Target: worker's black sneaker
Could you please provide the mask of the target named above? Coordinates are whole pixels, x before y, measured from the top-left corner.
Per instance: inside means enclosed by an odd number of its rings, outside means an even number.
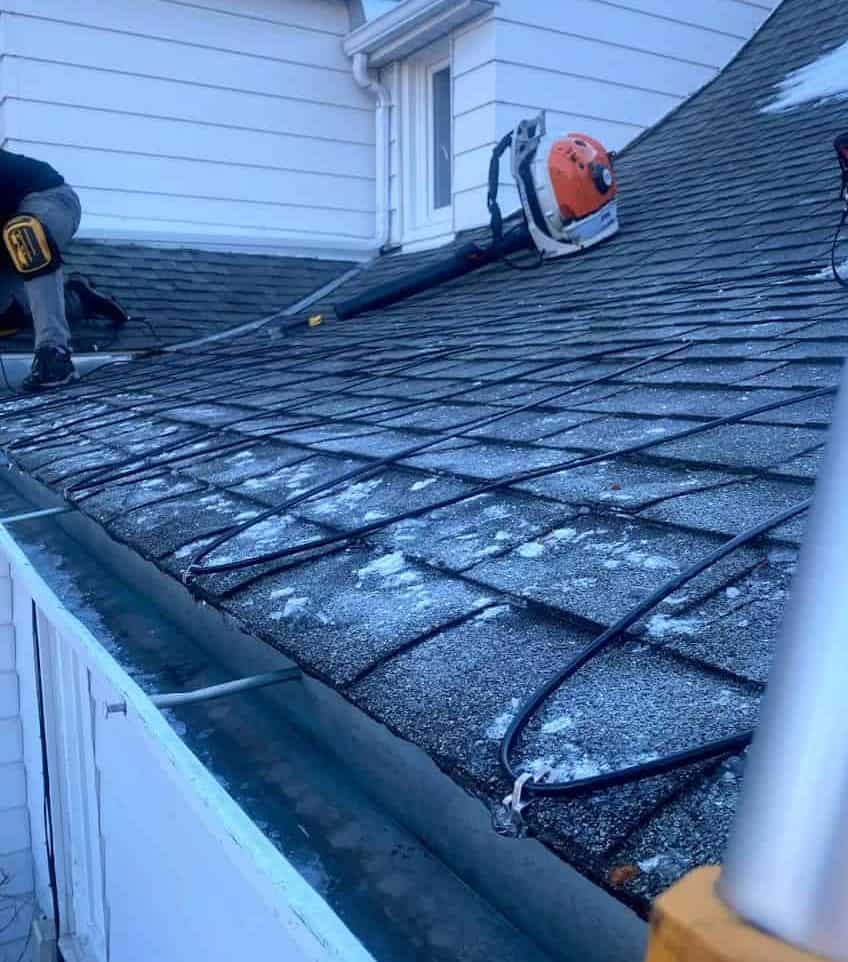
[[[75,297],[78,301],[82,316],[86,318],[102,318],[110,320],[116,327],[123,326],[129,319],[128,315],[115,299],[98,291],[93,283],[81,275],[75,274],[70,277],[66,283],[66,301]],[[71,298],[67,298],[67,294],[71,294]]]
[[[30,374],[25,378],[22,384],[22,391],[32,393],[68,384],[76,378],[76,373],[68,350],[51,346],[44,346],[36,350]]]

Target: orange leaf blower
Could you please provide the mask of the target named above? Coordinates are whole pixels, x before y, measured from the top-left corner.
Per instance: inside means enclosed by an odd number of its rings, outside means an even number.
[[[618,232],[617,185],[612,156],[596,139],[576,132],[560,138],[548,137],[544,110],[537,117],[521,121],[516,128],[502,139],[493,152],[489,173],[488,205],[492,221],[493,240],[496,244],[502,235],[502,220],[497,201],[500,157],[509,146],[512,151],[512,171],[519,193],[530,238],[544,258],[552,258],[571,254],[600,242]]]

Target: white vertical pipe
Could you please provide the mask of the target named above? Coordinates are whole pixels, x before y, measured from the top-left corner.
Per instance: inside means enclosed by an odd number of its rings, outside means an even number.
[[[391,98],[389,90],[372,75],[368,68],[368,55],[363,53],[355,53],[352,59],[352,75],[358,85],[370,91],[376,97],[375,132],[376,166],[376,231],[373,243],[378,252],[389,241],[390,179],[390,120]]]
[[[719,884],[719,895],[742,918],[789,943],[829,959],[848,962],[848,688],[848,388],[843,381],[830,434],[829,449],[819,477],[799,563],[787,607],[758,731],[751,749],[741,800]]]

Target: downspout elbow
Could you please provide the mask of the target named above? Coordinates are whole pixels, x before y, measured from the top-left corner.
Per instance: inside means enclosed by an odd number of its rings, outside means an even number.
[[[352,59],[352,75],[357,84],[371,93],[376,99],[376,125],[375,138],[376,160],[376,224],[375,245],[380,251],[389,241],[390,179],[390,118],[391,96],[389,90],[369,70],[367,53],[355,53]]]
[[[368,61],[368,55],[360,52],[353,55],[352,62],[353,76],[358,85],[368,90],[375,96],[378,109],[387,108],[391,105],[391,98],[387,87],[378,81],[369,70]]]

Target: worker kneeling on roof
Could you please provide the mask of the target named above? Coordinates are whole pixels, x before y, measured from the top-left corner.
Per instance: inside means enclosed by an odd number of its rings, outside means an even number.
[[[75,314],[126,319],[115,302],[95,292],[84,279],[77,277],[65,284],[61,255],[80,226],[81,206],[78,196],[55,169],[45,162],[0,149],[0,220],[2,224],[2,243],[0,247],[0,312],[6,321],[26,314],[31,317],[35,338],[35,354],[31,371],[23,383],[23,389],[32,392],[65,384],[76,378],[71,355],[71,340],[66,302]]]

